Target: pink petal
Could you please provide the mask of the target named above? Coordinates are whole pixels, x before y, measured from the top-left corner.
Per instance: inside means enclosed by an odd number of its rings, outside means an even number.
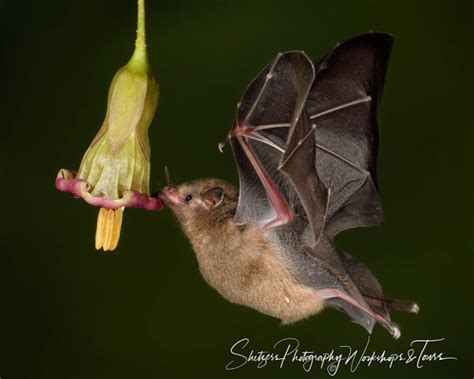
[[[163,201],[157,197],[148,197],[136,191],[125,191],[123,197],[115,200],[97,196],[93,196],[90,192],[92,189],[92,185],[87,181],[80,179],[76,179],[76,172],[63,169],[61,169],[57,175],[55,183],[56,187],[59,191],[71,193],[74,197],[83,199],[89,204],[98,207],[110,209],[115,209],[123,207],[130,208],[143,208],[152,211],[156,211],[161,210],[165,206]]]

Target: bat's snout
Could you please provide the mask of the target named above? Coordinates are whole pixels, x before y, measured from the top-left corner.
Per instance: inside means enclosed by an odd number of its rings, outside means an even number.
[[[173,205],[181,205],[183,204],[183,200],[179,193],[178,189],[176,187],[172,186],[167,186],[165,187],[164,187],[160,195],[160,197],[166,202],[164,203],[169,203]]]

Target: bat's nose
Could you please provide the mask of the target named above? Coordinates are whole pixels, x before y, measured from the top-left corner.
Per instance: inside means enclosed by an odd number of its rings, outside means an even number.
[[[173,186],[165,186],[162,191],[162,195],[161,197],[173,204],[175,205],[179,205],[183,203],[183,201],[180,196],[177,188]]]
[[[171,195],[177,195],[178,193],[178,191],[176,187],[172,186],[165,186],[162,190],[162,194],[166,196]]]

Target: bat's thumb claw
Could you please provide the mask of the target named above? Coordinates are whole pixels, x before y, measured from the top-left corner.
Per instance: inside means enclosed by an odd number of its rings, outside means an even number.
[[[223,149],[225,145],[225,143],[223,142],[219,142],[218,145],[218,151],[219,149],[220,153],[223,153]]]
[[[221,153],[223,153],[223,149],[224,147],[231,138],[231,133],[229,133],[226,138],[222,141],[218,143],[218,148]]]

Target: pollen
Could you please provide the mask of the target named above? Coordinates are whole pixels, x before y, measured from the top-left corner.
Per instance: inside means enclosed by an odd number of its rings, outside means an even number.
[[[119,241],[123,216],[123,209],[125,208],[111,209],[101,208],[98,215],[97,224],[95,243],[96,250],[102,249],[105,251],[113,251],[117,246]]]

